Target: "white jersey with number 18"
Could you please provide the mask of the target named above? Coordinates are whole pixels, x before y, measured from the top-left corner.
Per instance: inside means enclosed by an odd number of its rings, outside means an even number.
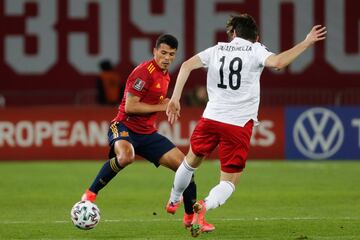
[[[209,100],[202,117],[221,122],[239,126],[243,126],[252,118],[257,125],[257,118],[260,99],[260,76],[263,70],[265,61],[272,53],[263,45],[257,42],[253,43],[241,38],[236,38],[228,43],[220,43],[203,51],[198,54],[205,68],[208,68],[207,77],[207,88]]]

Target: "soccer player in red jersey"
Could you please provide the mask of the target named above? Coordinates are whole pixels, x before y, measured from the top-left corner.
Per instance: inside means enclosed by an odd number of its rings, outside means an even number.
[[[108,161],[106,161],[91,185],[82,196],[82,200],[88,200],[94,202],[99,191],[114,177],[124,168],[135,161],[135,154],[143,157],[154,164],[157,167],[161,165],[170,169],[176,171],[184,158],[184,154],[169,140],[165,137],[158,133],[155,127],[156,113],[165,111],[169,100],[166,96],[170,79],[168,69],[175,58],[178,45],[177,39],[173,36],[168,34],[164,34],[157,39],[155,48],[153,50],[154,59],[146,61],[137,66],[128,77],[123,98],[118,110],[117,116],[113,119],[108,132],[108,137],[110,148]],[[193,209],[193,205],[196,200],[196,186],[192,177],[191,183],[184,192],[183,197],[185,212],[183,220],[185,226],[190,227],[194,216]],[[180,204],[168,204],[166,208],[167,212],[174,214],[179,205]],[[214,227],[210,224],[206,223],[206,231],[212,231]]]

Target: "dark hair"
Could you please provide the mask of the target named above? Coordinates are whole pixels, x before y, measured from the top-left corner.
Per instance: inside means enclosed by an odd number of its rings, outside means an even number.
[[[236,16],[232,15],[231,15],[226,25],[226,31],[230,39],[232,35],[235,30],[235,32],[236,36],[239,37],[243,38],[252,42],[255,42],[257,38],[258,34],[258,30],[257,25],[255,21],[251,15],[247,14],[243,14],[239,15]]]
[[[99,64],[101,70],[104,71],[109,71],[113,69],[112,62],[111,64],[110,60],[106,59],[104,60],[102,60]]]
[[[177,49],[178,47],[178,40],[173,35],[167,34],[162,34],[164,35],[160,35],[156,41],[156,48],[159,48],[161,43],[163,43],[169,46],[173,49]]]

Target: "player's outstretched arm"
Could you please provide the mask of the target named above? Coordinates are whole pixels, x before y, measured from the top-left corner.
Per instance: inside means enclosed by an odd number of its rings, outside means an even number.
[[[168,117],[168,121],[172,124],[180,117],[180,100],[183,89],[186,82],[192,70],[197,69],[203,67],[202,60],[201,62],[200,58],[196,55],[186,61],[182,64],[178,75],[177,78],[173,94],[167,106],[166,113]]]
[[[325,39],[326,37],[326,33],[327,33],[326,29],[327,28],[320,25],[315,25],[311,30],[303,41],[296,45],[292,48],[288,50],[276,55],[272,55],[267,58],[265,62],[265,66],[268,67],[279,69],[281,69],[287,66],[291,63],[308,48],[317,42]]]

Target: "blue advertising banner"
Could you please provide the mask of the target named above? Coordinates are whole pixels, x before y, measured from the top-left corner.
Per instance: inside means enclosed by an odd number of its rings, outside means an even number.
[[[285,155],[286,159],[349,159],[360,160],[360,107],[289,107],[285,109],[286,139],[286,151]]]

